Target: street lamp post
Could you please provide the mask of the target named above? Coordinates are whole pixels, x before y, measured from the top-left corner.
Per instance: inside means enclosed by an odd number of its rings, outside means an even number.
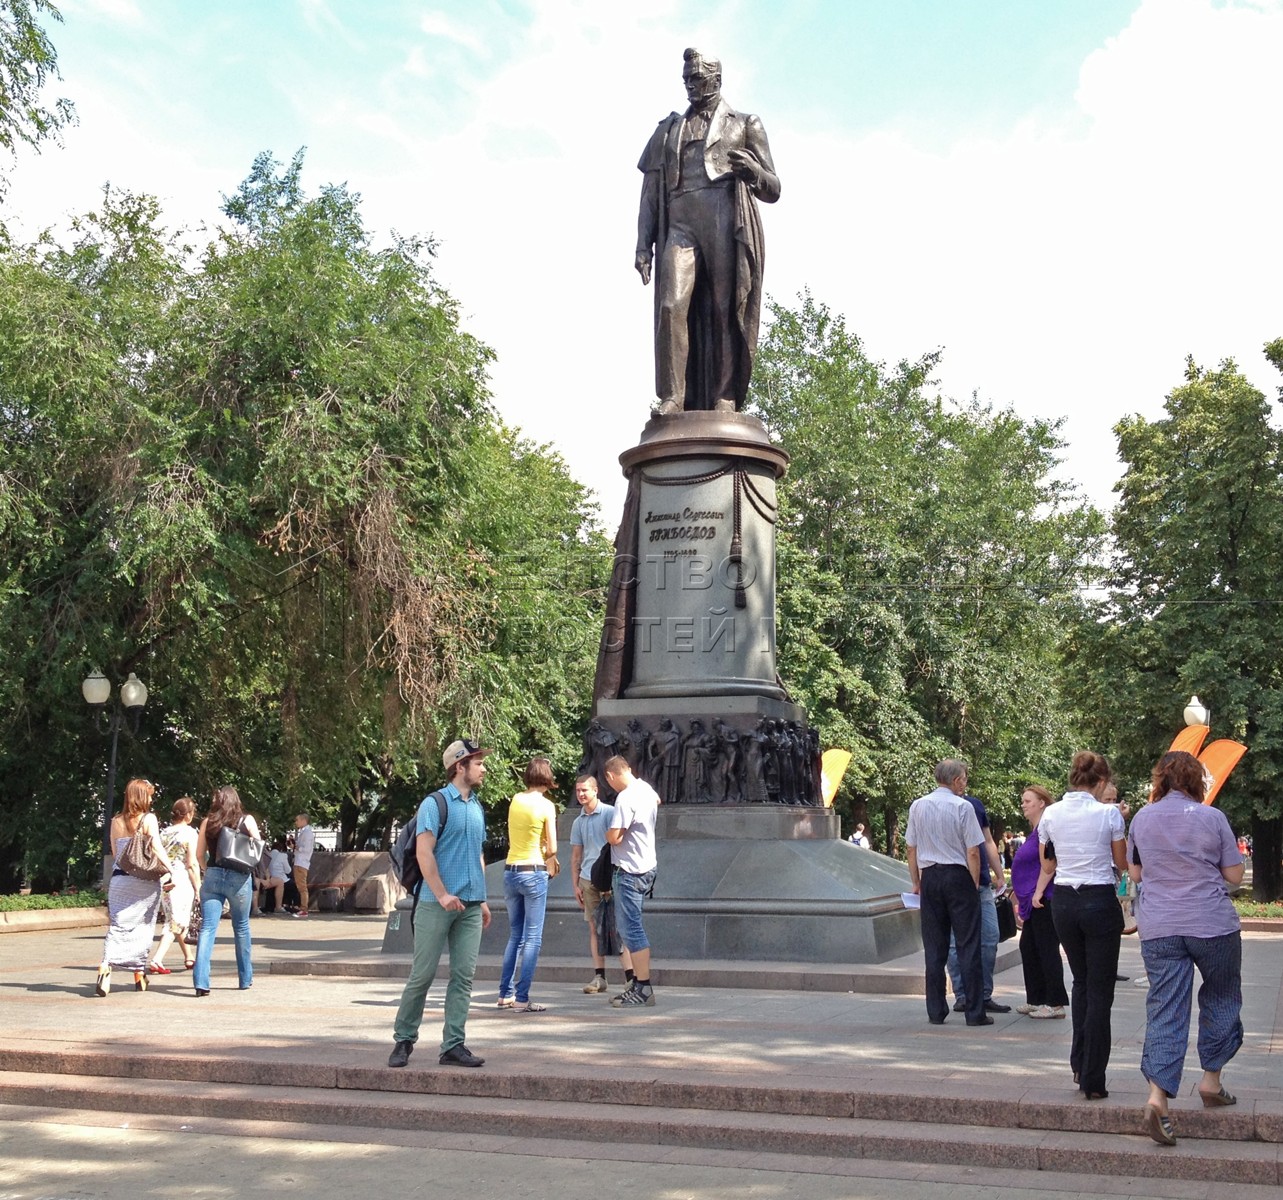
[[[103,886],[105,890],[109,882],[114,852],[110,836],[111,823],[114,813],[114,796],[117,761],[118,737],[122,727],[127,722],[126,732],[132,734],[138,733],[142,709],[148,698],[147,688],[132,671],[121,686],[116,703],[109,708],[108,704],[112,691],[110,681],[96,668],[82,683],[82,695],[92,710],[99,730],[110,739],[110,749],[106,796],[103,819]]]

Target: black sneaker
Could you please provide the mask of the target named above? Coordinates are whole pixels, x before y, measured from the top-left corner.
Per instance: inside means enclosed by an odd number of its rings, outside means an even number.
[[[394,1048],[389,1056],[387,1065],[391,1068],[401,1068],[406,1066],[415,1044],[409,1041],[396,1041]]]
[[[652,988],[641,988],[634,986],[617,997],[613,998],[610,1002],[613,1007],[620,1008],[627,1008],[645,1006],[655,1006],[655,994]]]
[[[466,1046],[459,1044],[441,1054],[439,1060],[440,1065],[456,1065],[464,1067],[475,1068],[481,1067],[484,1063],[484,1059],[471,1053]]]
[[[629,995],[635,988],[635,979],[628,982],[623,992],[611,998],[609,1002],[613,1007],[619,1007],[622,1003],[625,997]]]
[[[961,999],[959,1000],[955,1000],[953,1007],[953,1011],[957,1013],[962,1013],[966,1011],[966,1001]]]
[[[991,999],[985,1001],[984,1010],[988,1013],[993,1013],[1004,1014],[1011,1012],[1011,1006],[1002,1004],[994,1001]]]

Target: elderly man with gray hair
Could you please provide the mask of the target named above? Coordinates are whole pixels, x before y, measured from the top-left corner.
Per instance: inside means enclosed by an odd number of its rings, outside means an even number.
[[[949,1012],[944,979],[951,932],[955,940],[967,1000],[966,1025],[971,1026],[992,1025],[994,1019],[985,1013],[980,947],[980,848],[984,840],[974,809],[964,797],[968,781],[967,766],[961,760],[945,759],[935,766],[936,789],[912,802],[905,832],[912,891],[921,897],[921,930],[925,960],[926,1007],[931,1024],[943,1024]]]

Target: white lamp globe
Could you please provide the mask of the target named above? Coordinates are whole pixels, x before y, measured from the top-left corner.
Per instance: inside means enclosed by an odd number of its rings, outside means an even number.
[[[87,703],[97,706],[105,704],[110,697],[111,689],[110,683],[100,670],[94,669],[82,683],[82,695]]]

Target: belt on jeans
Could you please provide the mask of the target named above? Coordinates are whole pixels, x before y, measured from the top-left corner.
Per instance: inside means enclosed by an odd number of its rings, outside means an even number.
[[[541,864],[523,864],[519,865],[505,865],[505,871],[520,873],[541,872],[545,872],[547,867]]]

